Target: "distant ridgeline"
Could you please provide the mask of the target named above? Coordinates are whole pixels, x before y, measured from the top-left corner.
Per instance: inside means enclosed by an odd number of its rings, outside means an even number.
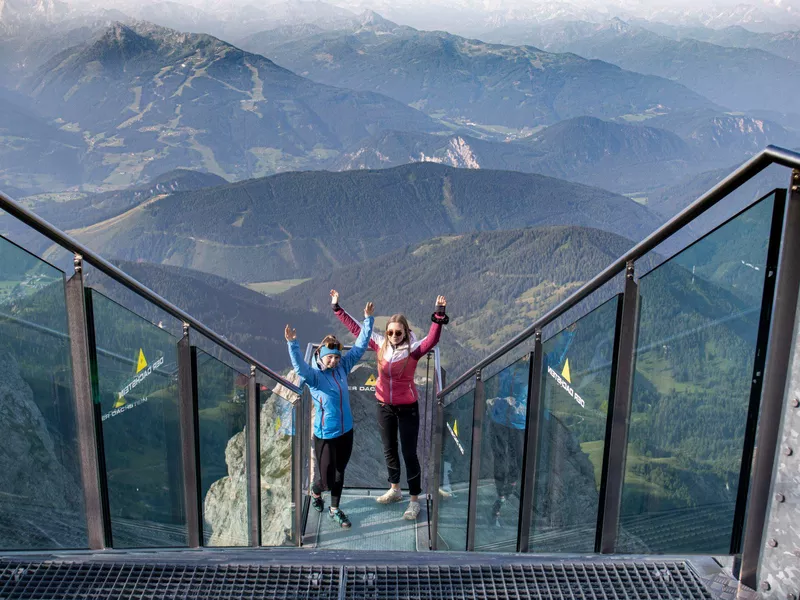
[[[635,202],[604,190],[537,175],[501,171],[456,169],[429,162],[375,171],[290,173],[214,187],[143,198],[134,205],[114,195],[106,200],[120,205],[116,216],[100,215],[88,199],[74,201],[79,220],[69,213],[70,202],[52,213],[57,226],[62,215],[71,225],[70,233],[105,256],[181,266],[221,275],[238,282],[260,282],[309,277],[381,255],[436,236],[547,225],[581,225],[639,239],[657,227],[662,218]]]

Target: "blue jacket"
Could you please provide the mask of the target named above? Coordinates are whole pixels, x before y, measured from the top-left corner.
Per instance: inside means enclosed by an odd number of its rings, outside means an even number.
[[[486,400],[491,403],[490,418],[496,423],[509,428],[524,429],[526,420],[528,385],[528,364],[523,362],[525,369],[513,364],[498,374],[498,389],[496,398]],[[555,368],[563,362],[576,332],[565,330],[557,341],[563,347],[554,349],[543,357],[543,376],[546,376],[547,367],[551,366]]]
[[[359,335],[351,350],[344,355],[335,369],[329,369],[322,367],[316,363],[312,366],[305,363],[297,341],[288,342],[289,354],[295,371],[309,387],[315,408],[313,428],[314,434],[318,439],[332,439],[345,434],[353,428],[353,420],[350,404],[347,377],[366,351],[373,328],[374,317],[367,317],[364,321]]]

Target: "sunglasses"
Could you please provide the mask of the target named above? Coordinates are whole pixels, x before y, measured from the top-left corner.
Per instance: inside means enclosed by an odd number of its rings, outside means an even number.
[[[329,341],[324,344],[324,348],[325,347],[329,349],[336,349],[341,351],[342,347],[341,343],[339,342],[335,342]]]
[[[402,330],[387,330],[386,333],[387,336],[392,337],[402,336],[406,333]]]

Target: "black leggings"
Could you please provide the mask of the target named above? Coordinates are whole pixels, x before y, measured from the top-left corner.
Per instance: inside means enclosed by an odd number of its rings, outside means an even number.
[[[419,427],[419,411],[417,403],[406,405],[389,405],[379,402],[377,406],[377,415],[388,473],[388,481],[393,484],[399,484],[401,470],[398,449],[398,429],[406,471],[409,492],[412,496],[419,495],[421,491],[421,469],[417,454],[417,447]]]
[[[319,495],[325,490],[331,490],[331,507],[338,507],[344,485],[344,473],[352,452],[353,444],[353,429],[339,437],[328,439],[321,439],[314,436],[313,441],[316,460],[317,473],[311,490],[315,495]]]

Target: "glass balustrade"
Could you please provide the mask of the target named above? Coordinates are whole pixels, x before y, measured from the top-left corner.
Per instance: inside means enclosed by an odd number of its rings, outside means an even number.
[[[5,239],[0,237],[0,439],[0,549],[84,548],[88,545],[80,468],[67,320],[64,273]]]
[[[594,552],[608,422],[609,406],[613,405],[613,390],[612,386],[615,342],[621,304],[619,297],[614,297],[546,341],[542,344],[543,358],[540,427],[529,546],[532,552]]]
[[[92,364],[95,403],[100,407],[102,430],[101,445],[113,545],[118,548],[135,547],[185,546],[186,542],[186,525],[184,505],[177,377],[177,338],[94,290],[88,290],[89,310],[96,349]]]
[[[486,402],[482,428],[480,479],[477,486],[477,500],[475,542],[475,550],[516,552],[519,515],[519,507],[526,425],[528,386],[530,363],[528,356],[524,356],[484,382]]]
[[[247,401],[247,377],[203,351],[193,348],[197,382],[197,403],[198,407],[200,496],[202,508],[204,544],[208,546],[248,546],[248,501],[245,428]]]
[[[618,549],[630,553],[729,553],[742,461],[745,430],[754,377],[754,366],[765,282],[775,274],[766,266],[776,198],[772,194],[640,278],[640,318]]]
[[[294,511],[300,509],[294,505],[292,494],[294,483],[292,468],[294,447],[296,404],[300,400],[299,396],[281,384],[269,379],[267,384],[260,387],[260,474],[261,522],[261,545],[268,546],[294,545],[296,540],[294,528]]]
[[[466,549],[470,473],[472,442],[472,432],[474,400],[474,390],[471,390],[444,407],[443,414],[444,424],[441,443],[440,470],[438,529],[438,538],[437,545],[439,550],[462,551]]]

